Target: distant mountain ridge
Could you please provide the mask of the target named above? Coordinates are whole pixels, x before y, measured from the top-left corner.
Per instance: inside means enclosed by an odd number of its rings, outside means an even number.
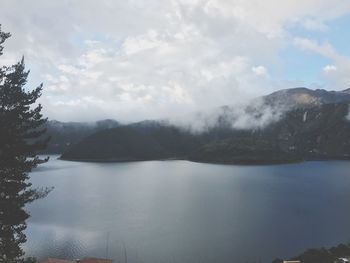
[[[47,121],[46,127],[47,131],[45,136],[50,136],[51,138],[47,148],[43,153],[56,154],[60,154],[67,150],[70,146],[80,141],[84,138],[100,130],[112,128],[120,126],[120,123],[114,120],[108,119],[95,122],[62,122],[54,120]]]
[[[201,162],[230,163],[276,163],[315,159],[350,159],[350,123],[348,119],[349,115],[350,90],[338,91],[312,90],[304,88],[281,90],[260,98],[258,104],[252,103],[237,113],[237,108],[229,106],[222,107],[215,118],[214,125],[208,127],[200,132],[195,133],[184,127],[176,126],[164,121],[145,121],[124,125],[112,120],[102,122],[102,125],[92,125],[72,123],[64,124],[62,133],[62,123],[51,123],[51,133],[55,132],[59,135],[65,134],[62,138],[70,138],[70,144],[64,147],[62,158],[69,160],[102,161],[121,161],[167,159],[185,159]],[[246,125],[257,122],[267,121],[267,125]]]
[[[87,137],[80,142],[70,148],[62,154],[62,159],[74,160],[97,161],[127,161],[146,160],[174,158],[179,159],[186,158],[187,155],[199,146],[198,139],[192,134],[171,125],[145,122],[103,130],[95,133]]]
[[[311,90],[303,87],[287,89],[277,91],[263,97],[264,102],[271,105],[282,105],[291,107],[295,108],[302,107],[309,107],[327,104],[335,103],[350,102],[350,88],[342,91],[329,91],[322,89]]]

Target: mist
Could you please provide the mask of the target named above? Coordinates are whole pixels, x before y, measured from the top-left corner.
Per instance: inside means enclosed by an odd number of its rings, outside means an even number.
[[[201,133],[217,127],[223,127],[238,130],[250,130],[263,129],[269,125],[278,121],[283,117],[286,112],[292,108],[292,105],[278,104],[270,104],[265,101],[264,97],[259,98],[255,98],[242,103],[233,105],[218,107],[214,109],[204,111],[190,114],[181,117],[169,119],[169,122],[177,126],[182,127],[195,133]]]

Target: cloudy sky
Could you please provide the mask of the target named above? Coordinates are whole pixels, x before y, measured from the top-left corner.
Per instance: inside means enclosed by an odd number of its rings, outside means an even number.
[[[31,71],[28,89],[44,82],[44,91],[41,100],[48,118],[66,121],[85,121],[108,118],[124,121],[133,121],[148,118],[161,118],[228,104],[234,105],[253,97],[266,94],[278,89],[302,86],[332,90],[342,90],[350,87],[350,0],[128,0],[62,0],[58,1],[38,0],[1,0],[0,19],[3,31],[10,31],[13,35],[5,44],[4,56],[0,57],[0,64],[10,64],[25,56],[27,66]]]

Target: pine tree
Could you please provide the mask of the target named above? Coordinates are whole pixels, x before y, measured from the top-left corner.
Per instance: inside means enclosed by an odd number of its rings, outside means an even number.
[[[31,91],[24,89],[29,72],[25,70],[24,58],[20,62],[12,66],[3,66],[0,70],[0,262],[13,263],[24,262],[23,258],[24,254],[21,245],[27,241],[24,232],[29,215],[25,210],[25,205],[39,198],[46,196],[49,191],[48,189],[32,189],[29,180],[29,173],[39,164],[48,160],[38,158],[37,152],[45,148],[49,139],[42,139],[45,132],[44,124],[48,121],[41,114],[42,106],[36,103],[37,99],[41,96],[42,84]],[[1,24],[0,26],[0,57],[2,54],[3,48],[2,44],[11,35],[1,31]]]

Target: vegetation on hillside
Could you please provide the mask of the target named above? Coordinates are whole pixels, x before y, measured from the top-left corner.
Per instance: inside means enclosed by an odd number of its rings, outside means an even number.
[[[76,145],[72,147],[62,155],[63,159],[85,160],[104,161],[118,161],[145,160],[174,158],[185,158],[186,154],[197,146],[195,137],[189,133],[184,132],[172,126],[167,126],[157,125],[151,127],[123,126],[98,132],[86,138]]]
[[[348,103],[333,103],[303,108],[297,108],[289,111],[278,121],[264,128],[256,129],[234,129],[226,124],[217,126],[204,132],[194,134],[187,130],[167,124],[154,122],[144,122],[100,131],[89,136],[71,147],[62,155],[62,159],[102,161],[123,161],[165,159],[171,158],[186,159],[201,162],[228,163],[252,163],[256,164],[294,162],[303,160],[326,159],[350,159],[350,123],[347,118],[348,110]]]

